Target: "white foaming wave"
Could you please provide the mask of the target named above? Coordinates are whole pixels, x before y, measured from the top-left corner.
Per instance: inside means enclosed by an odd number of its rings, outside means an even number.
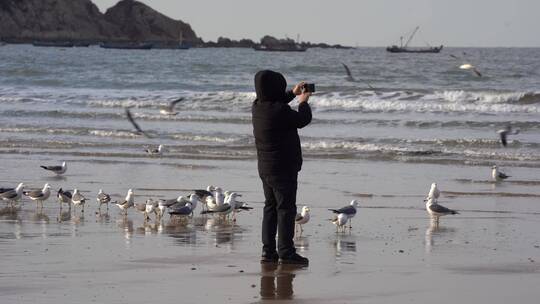
[[[436,91],[434,96],[441,99],[452,102],[467,102],[486,103],[491,104],[498,103],[496,104],[506,103],[513,104],[518,102],[528,95],[536,95],[539,93],[521,92],[469,92],[462,90],[450,90],[448,91]]]
[[[189,141],[202,142],[223,143],[232,143],[238,140],[238,138],[230,137],[220,137],[216,136],[200,135],[198,135],[176,134],[176,135],[171,136],[175,139],[179,139]]]
[[[499,94],[493,93],[474,93],[462,91],[444,91],[426,95],[420,94],[411,94],[404,92],[390,92],[368,96],[327,94],[319,96],[314,96],[310,101],[316,111],[351,110],[370,112],[466,112],[489,113],[540,113],[540,104],[536,103],[523,104],[519,104],[519,100],[529,93],[503,93]]]
[[[133,133],[135,132],[123,131],[102,130],[89,130],[88,133],[89,135],[101,137],[112,137],[129,138],[133,138],[140,137],[140,135]]]

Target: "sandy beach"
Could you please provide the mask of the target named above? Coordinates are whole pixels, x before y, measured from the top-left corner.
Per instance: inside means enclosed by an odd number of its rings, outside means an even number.
[[[39,163],[54,162],[56,157],[40,156],[32,158],[1,155],[2,163],[7,164],[2,173],[1,185],[18,183],[19,179],[36,188],[49,181],[55,191],[60,185],[66,190],[77,186],[89,200],[84,216],[70,214],[64,206],[62,214],[54,198],[47,200],[43,212],[37,212],[35,204],[27,199],[15,213],[3,208],[0,223],[0,247],[3,256],[0,271],[0,302],[5,303],[54,303],[61,301],[72,303],[143,303],[151,301],[192,303],[211,302],[246,303],[270,302],[286,299],[299,303],[351,303],[428,302],[535,303],[540,293],[535,287],[540,283],[540,241],[536,233],[540,218],[540,183],[534,180],[537,169],[512,170],[523,180],[497,184],[488,181],[489,168],[481,167],[406,164],[400,163],[307,159],[300,177],[299,206],[310,205],[313,216],[296,242],[299,252],[311,259],[310,267],[297,269],[277,265],[264,267],[259,264],[260,246],[260,225],[263,199],[254,161],[170,160],[166,158],[146,158],[120,163],[92,161],[72,157],[66,160],[71,166],[66,175],[58,178],[39,168]],[[129,187],[134,189],[137,203],[149,198],[172,197],[213,183],[240,192],[254,210],[239,214],[235,224],[197,215],[186,223],[170,220],[143,222],[143,215],[130,210],[127,219],[120,216],[117,206],[111,206],[108,213],[97,214],[96,194],[100,187],[114,195],[113,199],[122,199]],[[433,179],[437,179],[442,192],[440,203],[458,210],[462,214],[442,218],[439,227],[432,225],[426,213],[423,200]],[[326,209],[346,205],[352,198],[360,200],[360,208],[351,232],[337,234]]]

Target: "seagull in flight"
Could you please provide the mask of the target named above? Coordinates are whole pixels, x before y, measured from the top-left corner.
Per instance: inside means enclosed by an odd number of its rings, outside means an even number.
[[[165,115],[175,115],[179,112],[174,111],[174,108],[176,104],[184,100],[184,98],[182,97],[170,102],[168,105],[160,107],[160,114]]]
[[[508,135],[515,135],[519,134],[520,130],[518,129],[512,130],[512,126],[508,125],[503,129],[497,131],[497,134],[498,132],[500,139],[501,143],[505,148],[507,145],[507,139]]]
[[[504,173],[498,170],[498,168],[495,164],[492,168],[492,177],[493,181],[499,182],[504,180],[510,177]]]
[[[353,82],[357,82],[354,77],[353,77],[351,72],[349,68],[346,64],[342,62],[341,64],[342,64],[345,70],[347,75],[346,80],[349,81]],[[365,83],[370,89],[374,89],[369,83],[365,82]]]
[[[133,117],[129,108],[125,108],[125,110],[127,118],[137,131],[136,134],[141,135],[141,134],[147,137],[147,138],[151,138],[151,136],[140,128],[140,127],[135,121]]]
[[[45,165],[39,166],[44,169],[52,172],[58,175],[64,174],[66,172],[67,168],[66,162],[64,161],[61,166],[56,166],[58,165],[52,166],[43,166]]]
[[[481,77],[483,76],[481,72],[473,65],[469,63],[465,62],[464,63],[465,59],[464,58],[451,54],[450,53],[450,57],[452,57],[452,58],[460,61],[463,62],[459,67],[460,69],[465,70],[471,70],[476,76]],[[464,51],[463,54],[465,56],[467,55]]]

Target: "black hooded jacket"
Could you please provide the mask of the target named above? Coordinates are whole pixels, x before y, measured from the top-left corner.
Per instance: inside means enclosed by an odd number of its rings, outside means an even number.
[[[258,72],[255,76],[255,86],[257,97],[252,106],[252,120],[258,159],[258,169],[260,175],[279,175],[295,173],[301,170],[302,162],[302,153],[297,129],[302,128],[309,124],[312,118],[311,108],[307,102],[300,103],[298,111],[294,110],[287,104],[296,97],[291,91],[286,91],[287,82],[281,73],[265,70]]]

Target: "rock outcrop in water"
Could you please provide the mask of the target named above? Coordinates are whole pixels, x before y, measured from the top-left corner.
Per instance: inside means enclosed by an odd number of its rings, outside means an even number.
[[[103,14],[91,0],[0,0],[0,38],[14,42],[30,42],[34,40],[73,40],[98,42],[106,40],[125,41],[154,41],[159,42],[178,41],[180,36],[188,43],[196,43],[200,40],[188,24],[171,19],[139,2],[131,0],[123,0]]]

